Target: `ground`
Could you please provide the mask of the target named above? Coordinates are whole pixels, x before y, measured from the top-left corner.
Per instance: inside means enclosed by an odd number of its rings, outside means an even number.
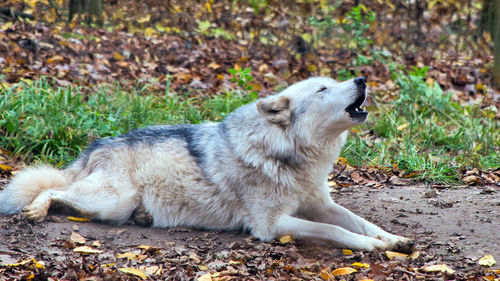
[[[425,184],[404,186],[386,186],[379,188],[369,188],[357,185],[332,190],[332,197],[339,203],[391,232],[416,239],[416,244],[414,256],[389,259],[386,253],[349,252],[326,245],[298,240],[264,243],[243,232],[224,232],[178,228],[172,229],[145,228],[130,224],[116,226],[95,222],[81,222],[69,220],[66,213],[52,212],[46,221],[36,224],[29,223],[18,215],[12,216],[0,216],[0,269],[0,280],[51,280],[140,279],[142,274],[150,280],[164,279],[173,280],[242,280],[341,280],[360,280],[364,279],[383,280],[495,280],[500,277],[500,273],[479,265],[477,261],[488,253],[499,259],[498,227],[500,220],[500,194],[497,189],[474,187],[461,187],[438,189],[429,187]],[[444,264],[456,272],[425,272],[423,267],[434,264],[439,265]],[[356,268],[357,272],[336,276],[342,267]],[[74,252],[87,250],[78,247],[84,245],[102,252],[89,254]],[[130,271],[130,267],[141,271]]]

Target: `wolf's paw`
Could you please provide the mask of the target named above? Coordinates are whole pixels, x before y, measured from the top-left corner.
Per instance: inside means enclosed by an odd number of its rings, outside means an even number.
[[[132,220],[138,225],[143,227],[147,227],[152,225],[154,221],[153,218],[147,211],[143,206],[138,206],[134,211],[132,215]]]
[[[395,243],[391,244],[390,249],[390,250],[398,252],[407,254],[411,254],[413,252],[415,244],[414,240],[403,237],[400,237],[401,239]]]
[[[29,205],[24,208],[23,207],[22,214],[23,216],[30,221],[35,222],[40,222],[44,220],[47,215],[48,209],[48,204],[43,204],[38,202],[34,202]]]

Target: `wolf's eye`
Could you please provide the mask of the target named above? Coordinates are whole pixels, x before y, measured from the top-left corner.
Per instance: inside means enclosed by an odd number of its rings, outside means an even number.
[[[323,86],[315,93],[321,93],[327,90],[327,87]]]

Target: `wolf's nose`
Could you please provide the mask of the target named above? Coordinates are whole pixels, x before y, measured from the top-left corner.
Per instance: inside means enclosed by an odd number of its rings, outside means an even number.
[[[359,77],[354,79],[354,83],[359,86],[364,86],[366,83],[366,78],[364,77]]]

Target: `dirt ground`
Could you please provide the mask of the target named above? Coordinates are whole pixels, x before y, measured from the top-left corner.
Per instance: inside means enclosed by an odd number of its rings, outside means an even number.
[[[148,280],[166,279],[173,280],[307,280],[360,280],[368,278],[376,280],[495,280],[500,277],[497,264],[490,268],[480,266],[477,261],[486,254],[491,254],[495,259],[500,260],[500,193],[498,189],[472,187],[433,189],[421,184],[409,186],[389,186],[377,189],[355,186],[332,191],[332,196],[337,202],[392,232],[415,239],[418,257],[389,259],[384,253],[371,253],[355,252],[350,254],[326,245],[296,240],[286,243],[276,241],[269,243],[260,242],[244,232],[223,232],[177,228],[173,229],[145,228],[130,224],[118,226],[108,225],[96,222],[78,222],[67,219],[67,215],[52,212],[46,221],[32,225],[19,216],[0,216],[0,280],[119,280],[139,279],[142,272]],[[424,266],[443,263],[456,272],[427,272],[422,270]],[[354,267],[358,272],[340,276],[331,276],[331,271],[342,267]],[[85,245],[102,252],[91,254],[76,253],[75,247]],[[78,243],[74,238],[70,238],[74,231],[86,239]],[[353,266],[353,262],[361,262],[371,266],[367,268]],[[124,272],[123,268],[137,268],[140,272]],[[133,253],[129,257],[121,258],[118,254]],[[154,246],[137,248],[138,245]],[[25,264],[15,264],[25,260]]]

